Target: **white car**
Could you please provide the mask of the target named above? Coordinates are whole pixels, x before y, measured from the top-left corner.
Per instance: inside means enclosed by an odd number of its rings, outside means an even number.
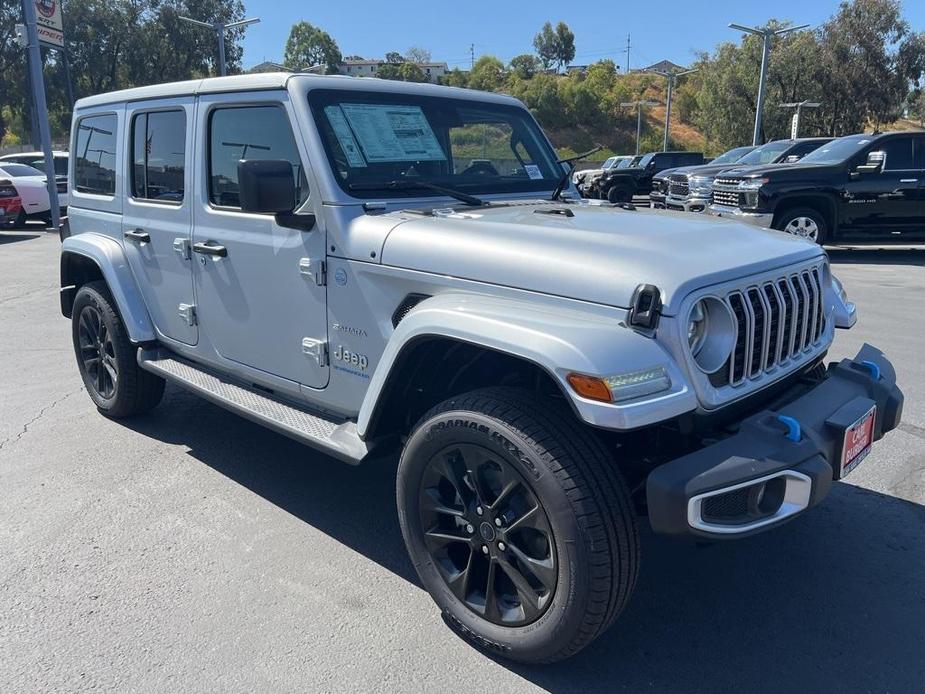
[[[41,171],[44,171],[44,154],[39,151],[33,151],[31,152],[22,152],[0,156],[0,166],[9,163],[16,163],[29,165]],[[67,151],[56,151],[52,152],[56,180],[61,181],[66,180],[68,172],[69,154]]]
[[[46,221],[50,221],[50,207],[49,196],[46,185],[46,175],[36,168],[23,164],[7,162],[0,162],[0,177],[10,180],[17,191],[22,201],[22,209],[14,222],[14,226],[23,226],[28,218],[42,219]],[[57,182],[59,206],[63,211],[68,205],[68,190],[66,182]]]

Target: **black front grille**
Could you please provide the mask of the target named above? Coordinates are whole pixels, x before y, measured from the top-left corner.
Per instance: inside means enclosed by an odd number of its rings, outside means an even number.
[[[714,204],[727,206],[738,207],[740,200],[740,194],[734,191],[718,190],[714,189],[712,193],[712,201]]]
[[[689,180],[687,174],[673,174],[668,176],[668,191],[672,196],[681,197],[686,197],[690,195]]]
[[[748,500],[750,487],[745,487],[733,491],[709,497],[703,501],[702,516],[705,521],[728,522],[742,521],[749,515]]]

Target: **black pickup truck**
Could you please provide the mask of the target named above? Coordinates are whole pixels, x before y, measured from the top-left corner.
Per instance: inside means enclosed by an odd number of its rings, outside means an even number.
[[[605,173],[595,181],[595,190],[589,192],[594,197],[600,197],[614,203],[631,201],[634,195],[648,195],[652,188],[652,182],[654,175],[666,169],[704,164],[703,153],[678,151],[676,152],[656,152],[645,154],[636,166],[631,168],[613,169]]]
[[[795,234],[819,243],[843,240],[889,242],[907,242],[925,240],[925,132],[895,132],[872,135],[852,135],[834,140],[807,155],[798,164],[729,169],[718,175],[714,182],[710,213],[742,220]]]

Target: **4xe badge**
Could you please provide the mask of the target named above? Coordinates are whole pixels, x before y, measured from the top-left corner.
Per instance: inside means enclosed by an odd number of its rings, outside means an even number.
[[[333,356],[335,360],[362,370],[366,370],[368,366],[368,359],[366,355],[353,352],[338,344]]]

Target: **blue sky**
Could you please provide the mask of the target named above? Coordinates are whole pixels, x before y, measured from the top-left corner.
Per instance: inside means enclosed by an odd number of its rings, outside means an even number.
[[[545,0],[522,2],[472,0],[457,3],[413,0],[348,0],[344,2],[313,2],[289,0],[245,0],[248,16],[259,16],[262,22],[246,29],[244,63],[247,68],[264,60],[280,60],[291,24],[303,19],[325,29],[336,39],[343,53],[381,58],[389,50],[403,51],[414,45],[430,50],[434,59],[464,68],[469,65],[469,44],[474,42],[476,57],[487,52],[506,60],[517,54],[532,51],[532,38],[546,20],[567,22],[576,35],[576,63],[583,64],[609,57],[624,67],[626,35],[631,33],[631,67],[640,67],[665,58],[686,66],[698,50],[709,50],[721,41],[738,40],[738,33],[726,27],[730,21],[750,25],[762,25],[771,17],[800,23],[820,24],[837,10],[838,0],[776,0],[772,3],[736,0],[648,0],[589,2],[552,2]],[[904,15],[916,31],[925,30],[925,0],[905,0]]]

